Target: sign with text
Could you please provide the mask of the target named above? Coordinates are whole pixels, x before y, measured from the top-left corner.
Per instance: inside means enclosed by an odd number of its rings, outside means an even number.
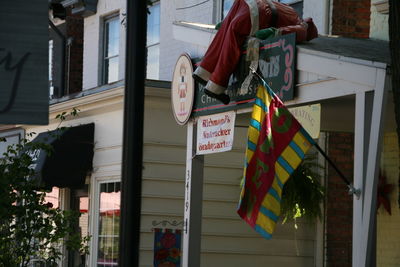
[[[321,105],[319,104],[315,104],[311,105],[303,106],[293,108],[289,108],[289,110],[292,114],[300,123],[303,127],[309,134],[312,138],[316,139],[319,138],[320,131],[321,111]]]
[[[236,115],[234,111],[229,111],[231,112],[227,112],[206,116],[202,116],[198,118],[197,127],[197,145],[196,154],[200,155],[228,151],[232,149],[233,143],[234,132],[235,118]]]
[[[260,45],[258,71],[269,84],[274,91],[279,96],[282,101],[292,100],[294,96],[295,53],[295,34],[289,34],[261,41]],[[203,86],[197,83],[197,87],[195,103],[193,110],[193,116],[200,116],[208,114],[213,114],[225,111],[235,110],[253,106],[258,82],[257,78],[253,78],[247,93],[243,95],[239,95],[240,88],[243,82],[249,73],[249,68],[250,62],[246,61],[246,51],[244,51],[240,59],[237,69],[231,76],[227,92],[231,98],[231,102],[227,106],[215,99],[205,95]]]
[[[48,58],[49,45],[48,14],[48,1],[38,0],[0,0],[0,124],[48,124],[49,100],[49,74],[48,67],[49,63]]]
[[[190,117],[192,110],[194,98],[194,90],[195,86],[194,84],[194,80],[192,76],[193,71],[193,67],[191,59],[188,54],[182,54],[178,59],[176,63],[173,75],[172,83],[171,88],[171,99],[173,112],[175,119],[178,124],[182,125],[186,124]]]

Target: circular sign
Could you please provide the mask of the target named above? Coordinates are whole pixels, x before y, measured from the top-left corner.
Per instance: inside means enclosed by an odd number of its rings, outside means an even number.
[[[192,76],[193,71],[193,67],[191,59],[188,54],[182,54],[178,59],[174,69],[171,92],[171,98],[173,113],[176,120],[178,124],[182,125],[186,124],[190,117],[193,106],[194,98],[194,90],[195,86],[193,77]]]

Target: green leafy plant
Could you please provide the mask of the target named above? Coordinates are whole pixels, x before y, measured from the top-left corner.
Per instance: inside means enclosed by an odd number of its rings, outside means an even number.
[[[62,255],[61,249],[64,243],[67,249],[78,251],[82,254],[88,252],[88,237],[81,239],[79,233],[75,231],[74,226],[80,214],[76,212],[52,207],[52,204],[45,201],[45,193],[37,186],[37,182],[30,178],[34,176],[34,171],[31,167],[34,162],[31,156],[40,148],[51,154],[52,149],[50,145],[41,143],[35,143],[24,138],[19,144],[9,145],[7,151],[0,157],[0,267],[28,266],[33,260],[46,262],[47,266],[55,266]],[[78,111],[75,109],[69,114],[75,116]],[[27,137],[33,137],[36,133],[30,133]],[[60,120],[65,120],[65,113],[63,118],[59,117]]]
[[[309,157],[304,159],[300,165],[293,173],[287,182],[285,183],[282,194],[281,210],[281,214],[283,218],[283,222],[285,222],[289,219],[296,219],[303,217],[307,220],[311,221],[322,217],[321,204],[324,204],[325,188],[320,184],[321,176],[319,171],[323,168],[316,162],[316,157]]]

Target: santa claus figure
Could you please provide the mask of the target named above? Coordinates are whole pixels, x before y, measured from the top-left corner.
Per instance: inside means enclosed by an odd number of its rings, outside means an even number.
[[[194,79],[205,86],[204,90],[207,95],[217,99],[227,105],[230,101],[229,97],[225,92],[228,84],[229,78],[238,64],[241,53],[240,48],[249,36],[255,36],[259,29],[272,28],[280,34],[296,33],[296,41],[299,42],[310,40],[318,36],[317,30],[311,18],[301,20],[293,8],[285,4],[268,0],[235,0],[233,5],[208,49],[203,59],[193,75]]]

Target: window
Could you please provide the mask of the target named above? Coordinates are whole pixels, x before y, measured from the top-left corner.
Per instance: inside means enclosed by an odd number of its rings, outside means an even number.
[[[121,182],[103,182],[99,184],[99,195],[97,217],[98,230],[96,267],[111,266],[118,266],[119,248],[119,233],[120,211],[120,200],[121,188],[120,190]]]
[[[156,3],[149,7],[150,14],[148,15],[147,24],[147,76],[146,74],[147,79],[159,79],[159,63],[160,47],[159,49],[160,43],[160,4]]]
[[[102,84],[106,84],[114,82],[118,80],[119,64],[119,39],[120,29],[119,20],[118,16],[113,16],[104,20],[104,30],[103,37],[104,35],[103,50],[103,60],[102,64],[103,68],[102,75]]]

